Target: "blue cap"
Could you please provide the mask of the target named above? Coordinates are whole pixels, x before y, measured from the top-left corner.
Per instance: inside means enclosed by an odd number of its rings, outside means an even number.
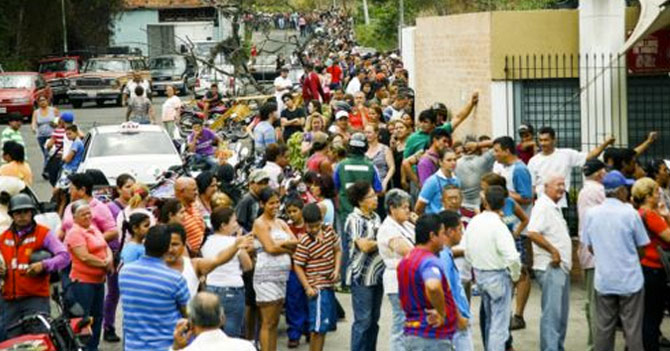
[[[66,123],[73,123],[74,121],[74,114],[71,112],[62,112],[59,119]]]
[[[615,189],[622,186],[631,186],[634,184],[634,180],[623,177],[625,176],[619,171],[615,170],[609,172],[604,178],[602,182],[605,189]]]

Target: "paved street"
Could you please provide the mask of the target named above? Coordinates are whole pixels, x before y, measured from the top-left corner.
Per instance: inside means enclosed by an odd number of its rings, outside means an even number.
[[[582,312],[582,308],[584,301],[584,294],[582,284],[578,281],[572,288],[570,317],[565,350],[584,350],[587,337],[585,318]],[[534,285],[526,312],[527,329],[513,333],[516,350],[537,350],[539,345],[540,297],[538,286]],[[112,106],[99,108],[94,104],[90,104],[74,111],[77,123],[86,131],[95,125],[119,123],[124,120],[124,109]],[[351,305],[351,295],[341,294],[338,297],[347,314],[347,318],[339,323],[338,330],[327,337],[326,344],[326,350],[339,351],[349,350],[350,333],[353,316]],[[28,126],[24,125],[22,130],[24,138],[27,143],[30,163],[36,180],[35,188],[39,196],[44,200],[48,199],[51,191],[50,186],[39,177],[41,171],[37,161],[41,159],[36,141]],[[391,317],[389,304],[385,299],[380,320],[379,350],[388,350],[389,331]],[[286,350],[285,323],[281,319],[279,349]],[[479,330],[474,328],[475,350],[482,350]],[[117,351],[121,349],[119,344],[103,344],[101,351]],[[154,107],[159,111],[164,98],[154,98]],[[479,298],[474,297],[472,311],[478,311]],[[662,328],[666,335],[670,335],[669,323],[665,323]],[[617,350],[623,350],[622,338],[619,334]],[[69,105],[59,106],[60,110],[72,110]],[[474,313],[473,325],[478,325],[477,313]],[[298,350],[308,350],[308,346],[303,343]]]

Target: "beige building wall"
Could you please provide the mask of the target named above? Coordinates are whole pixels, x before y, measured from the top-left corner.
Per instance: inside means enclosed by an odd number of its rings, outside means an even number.
[[[444,102],[454,114],[465,104],[473,90],[480,91],[480,103],[473,115],[457,130],[455,137],[460,138],[468,134],[492,134],[492,112],[496,107],[491,105],[493,100],[499,101],[499,97],[492,97],[492,88],[497,83],[505,80],[505,57],[532,55],[572,55],[576,58],[579,52],[579,18],[577,10],[538,10],[534,11],[509,11],[462,14],[442,17],[422,17],[417,19],[415,36],[416,104],[417,113],[436,102]],[[639,15],[639,8],[628,8],[626,15],[626,31],[632,30]],[[576,66],[573,72],[567,72],[566,76],[577,77],[578,71]]]
[[[480,104],[473,114],[456,132],[456,138],[469,134],[489,134],[491,129],[490,112],[490,86],[491,78],[490,13],[474,13],[442,17],[425,17],[417,19],[415,38],[416,90],[416,106],[417,114],[424,109],[429,107],[435,102],[444,102],[454,115],[466,103],[472,92],[476,90],[480,92]]]

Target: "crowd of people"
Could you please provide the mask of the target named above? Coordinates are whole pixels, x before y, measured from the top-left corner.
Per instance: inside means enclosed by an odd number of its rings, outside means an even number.
[[[466,105],[452,111],[440,102],[417,112],[407,73],[398,54],[361,54],[351,47],[350,22],[344,14],[328,13],[321,15],[334,46],[328,51],[314,44],[299,55],[306,72],[300,82],[290,82],[284,69],[274,84],[276,100],[265,103],[249,129],[264,163],[250,173],[244,193],[233,185],[233,166],[208,158],[213,168],[194,177],[182,176],[174,183],[174,198],[153,204],[148,187],[127,174],[117,176],[113,200],[103,201],[95,197],[96,180],[92,172],[76,172],[84,148],[72,113],[60,112],[41,99],[31,124],[44,155],[44,177],[52,182],[62,203],[62,227],[50,229],[34,220],[38,207],[28,195],[0,196],[13,222],[0,235],[0,340],[31,330],[4,330],[27,313],[49,313],[50,273],[60,272],[62,285],[70,302],[78,302],[93,320],[93,335],[85,350],[98,351],[100,341],[123,342],[124,350],[277,350],[278,324],[284,311],[290,348],[298,347],[304,336],[312,351],[324,350],[327,335],[345,315],[335,292],[350,294],[352,308],[350,350],[376,350],[380,315],[386,299],[392,314],[389,344],[391,350],[474,350],[472,296],[480,296],[479,326],[485,351],[514,350],[511,330],[525,329],[524,313],[533,278],[541,288],[540,350],[564,350],[570,305],[573,235],[579,234],[579,265],[584,271],[587,293],[588,349],[612,351],[617,323],[620,319],[628,350],[656,351],[664,340],[659,331],[668,290],[661,249],[670,249],[670,168],[660,159],[643,166],[639,158],[657,138],[655,131],[637,148],[614,147],[614,137],[586,152],[557,147],[560,130],[523,123],[514,136],[470,135],[461,140],[453,135],[478,105],[478,93],[473,91]],[[16,177],[30,185],[19,121],[12,119],[2,135],[4,161],[0,175]],[[579,233],[570,233],[566,218],[573,168],[580,168],[585,180],[576,200],[579,220]],[[188,141],[194,152],[210,158],[219,142],[215,133],[198,123]],[[161,113],[167,129],[173,128],[179,106],[170,96]],[[51,253],[48,259],[31,262],[31,253],[42,249]],[[293,83],[300,83],[303,93],[293,93]],[[115,321],[119,301],[123,322]],[[53,175],[53,168],[63,167],[60,178]]]

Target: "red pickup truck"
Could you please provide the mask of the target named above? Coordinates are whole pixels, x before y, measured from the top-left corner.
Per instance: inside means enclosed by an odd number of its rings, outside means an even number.
[[[45,58],[39,61],[39,66],[38,71],[47,82],[52,89],[53,93],[54,104],[56,104],[66,99],[67,99],[67,92],[69,89],[69,77],[79,74],[82,66],[82,59],[78,56],[63,56],[59,57],[51,57]]]

